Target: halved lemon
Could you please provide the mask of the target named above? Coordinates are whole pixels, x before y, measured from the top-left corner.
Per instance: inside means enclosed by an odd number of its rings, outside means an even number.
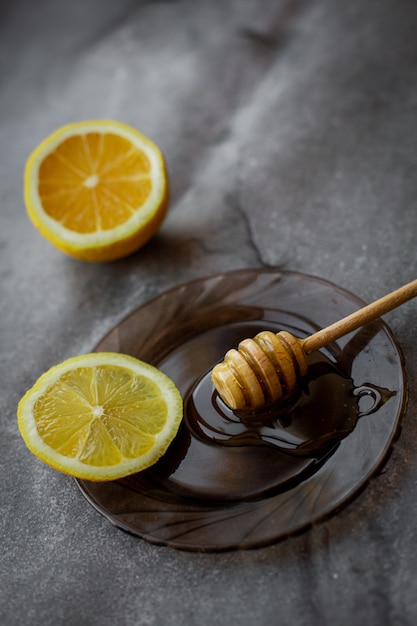
[[[155,367],[124,354],[103,352],[87,354],[69,359],[47,371],[23,397],[18,406],[18,426],[27,447],[40,459],[54,468],[70,475],[93,481],[114,480],[142,470],[154,464],[165,452],[177,433],[183,412],[181,395],[172,380]]]
[[[63,126],[43,141],[33,152],[27,161],[24,177],[24,194],[28,215],[37,229],[53,244],[62,251],[77,258],[88,261],[109,261],[126,256],[144,245],[156,232],[162,224],[168,205],[168,177],[165,160],[161,151],[152,141],[135,129],[118,121],[100,120],[80,122]]]

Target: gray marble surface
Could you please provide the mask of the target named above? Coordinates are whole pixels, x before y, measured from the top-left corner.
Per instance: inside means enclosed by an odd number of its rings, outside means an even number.
[[[102,336],[133,309],[180,282],[230,269],[270,266],[313,274],[330,280],[370,301],[416,277],[417,195],[417,3],[413,0],[180,0],[176,1],[104,0],[3,0],[0,7],[0,337],[1,497],[0,622],[6,626],[83,626],[162,626],[189,624],[259,625],[414,625],[417,621],[417,488],[416,303],[409,303],[385,317],[402,348],[407,366],[411,392],[400,439],[383,471],[345,509],[302,534],[266,548],[220,554],[195,554],[154,546],[119,531],[89,506],[72,480],[42,465],[26,448],[17,430],[15,414],[18,400],[42,372],[65,358],[90,351]],[[170,213],[158,235],[140,251],[121,261],[102,265],[81,263],[62,255],[41,238],[27,219],[22,196],[22,175],[26,157],[43,138],[64,122],[110,117],[134,125],[158,143],[166,155],[172,186]]]

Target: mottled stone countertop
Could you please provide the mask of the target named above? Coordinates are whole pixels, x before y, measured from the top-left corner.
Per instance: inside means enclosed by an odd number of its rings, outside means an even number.
[[[322,277],[370,301],[417,277],[417,3],[413,0],[157,0],[37,0],[4,0],[0,7],[0,337],[1,496],[0,621],[5,626],[101,626],[260,625],[412,626],[417,623],[417,402],[416,302],[411,302],[384,316],[403,352],[409,380],[409,401],[399,438],[385,467],[347,507],[302,533],[266,547],[205,555],[157,546],[118,530],[88,504],[72,479],[51,470],[28,452],[18,432],[15,418],[17,401],[43,371],[68,357],[87,352],[128,313],[164,291],[189,280],[229,270],[270,266]],[[139,128],[164,150],[171,180],[170,212],[156,238],[125,260],[104,264],[81,263],[58,252],[35,231],[26,215],[22,194],[22,175],[26,157],[41,140],[60,125],[73,121],[111,117]]]

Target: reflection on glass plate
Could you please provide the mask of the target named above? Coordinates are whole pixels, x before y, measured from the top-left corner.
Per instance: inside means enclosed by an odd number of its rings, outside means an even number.
[[[300,274],[269,269],[235,271],[193,281],[170,290],[136,310],[121,322],[96,346],[96,350],[125,352],[159,367],[175,381],[184,398],[185,416],[180,431],[165,456],[152,468],[127,478],[109,483],[77,482],[86,499],[116,526],[151,542],[192,551],[216,551],[263,546],[295,533],[335,511],[354,497],[384,463],[398,434],[407,396],[406,379],[401,353],[386,325],[378,320],[328,346],[310,357],[308,374],[295,397],[271,414],[266,421],[246,423],[239,420],[215,397],[208,374],[229,348],[264,329],[286,330],[301,338],[338,320],[364,305],[356,296],[324,280]]]

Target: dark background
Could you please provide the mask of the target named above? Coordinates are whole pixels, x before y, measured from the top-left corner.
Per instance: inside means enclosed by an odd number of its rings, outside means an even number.
[[[292,625],[413,626],[417,621],[417,550],[416,301],[385,316],[405,355],[411,393],[401,435],[385,468],[346,509],[298,536],[259,550],[203,555],[157,547],[118,531],[88,505],[72,480],[46,467],[27,451],[16,427],[16,402],[43,371],[66,358],[89,351],[124,315],[164,290],[188,280],[226,270],[269,265],[324,277],[370,301],[417,277],[417,3],[413,0],[236,0],[120,1],[2,0],[0,7],[0,382],[0,456],[2,479],[0,506],[0,620],[4,625],[83,626],[164,626],[190,624]],[[158,235],[140,251],[121,261],[100,265],[79,262],[63,256],[38,235],[25,215],[21,181],[26,157],[41,140],[63,123],[95,118],[113,118],[134,125],[160,145],[167,159],[172,191],[170,213]]]

